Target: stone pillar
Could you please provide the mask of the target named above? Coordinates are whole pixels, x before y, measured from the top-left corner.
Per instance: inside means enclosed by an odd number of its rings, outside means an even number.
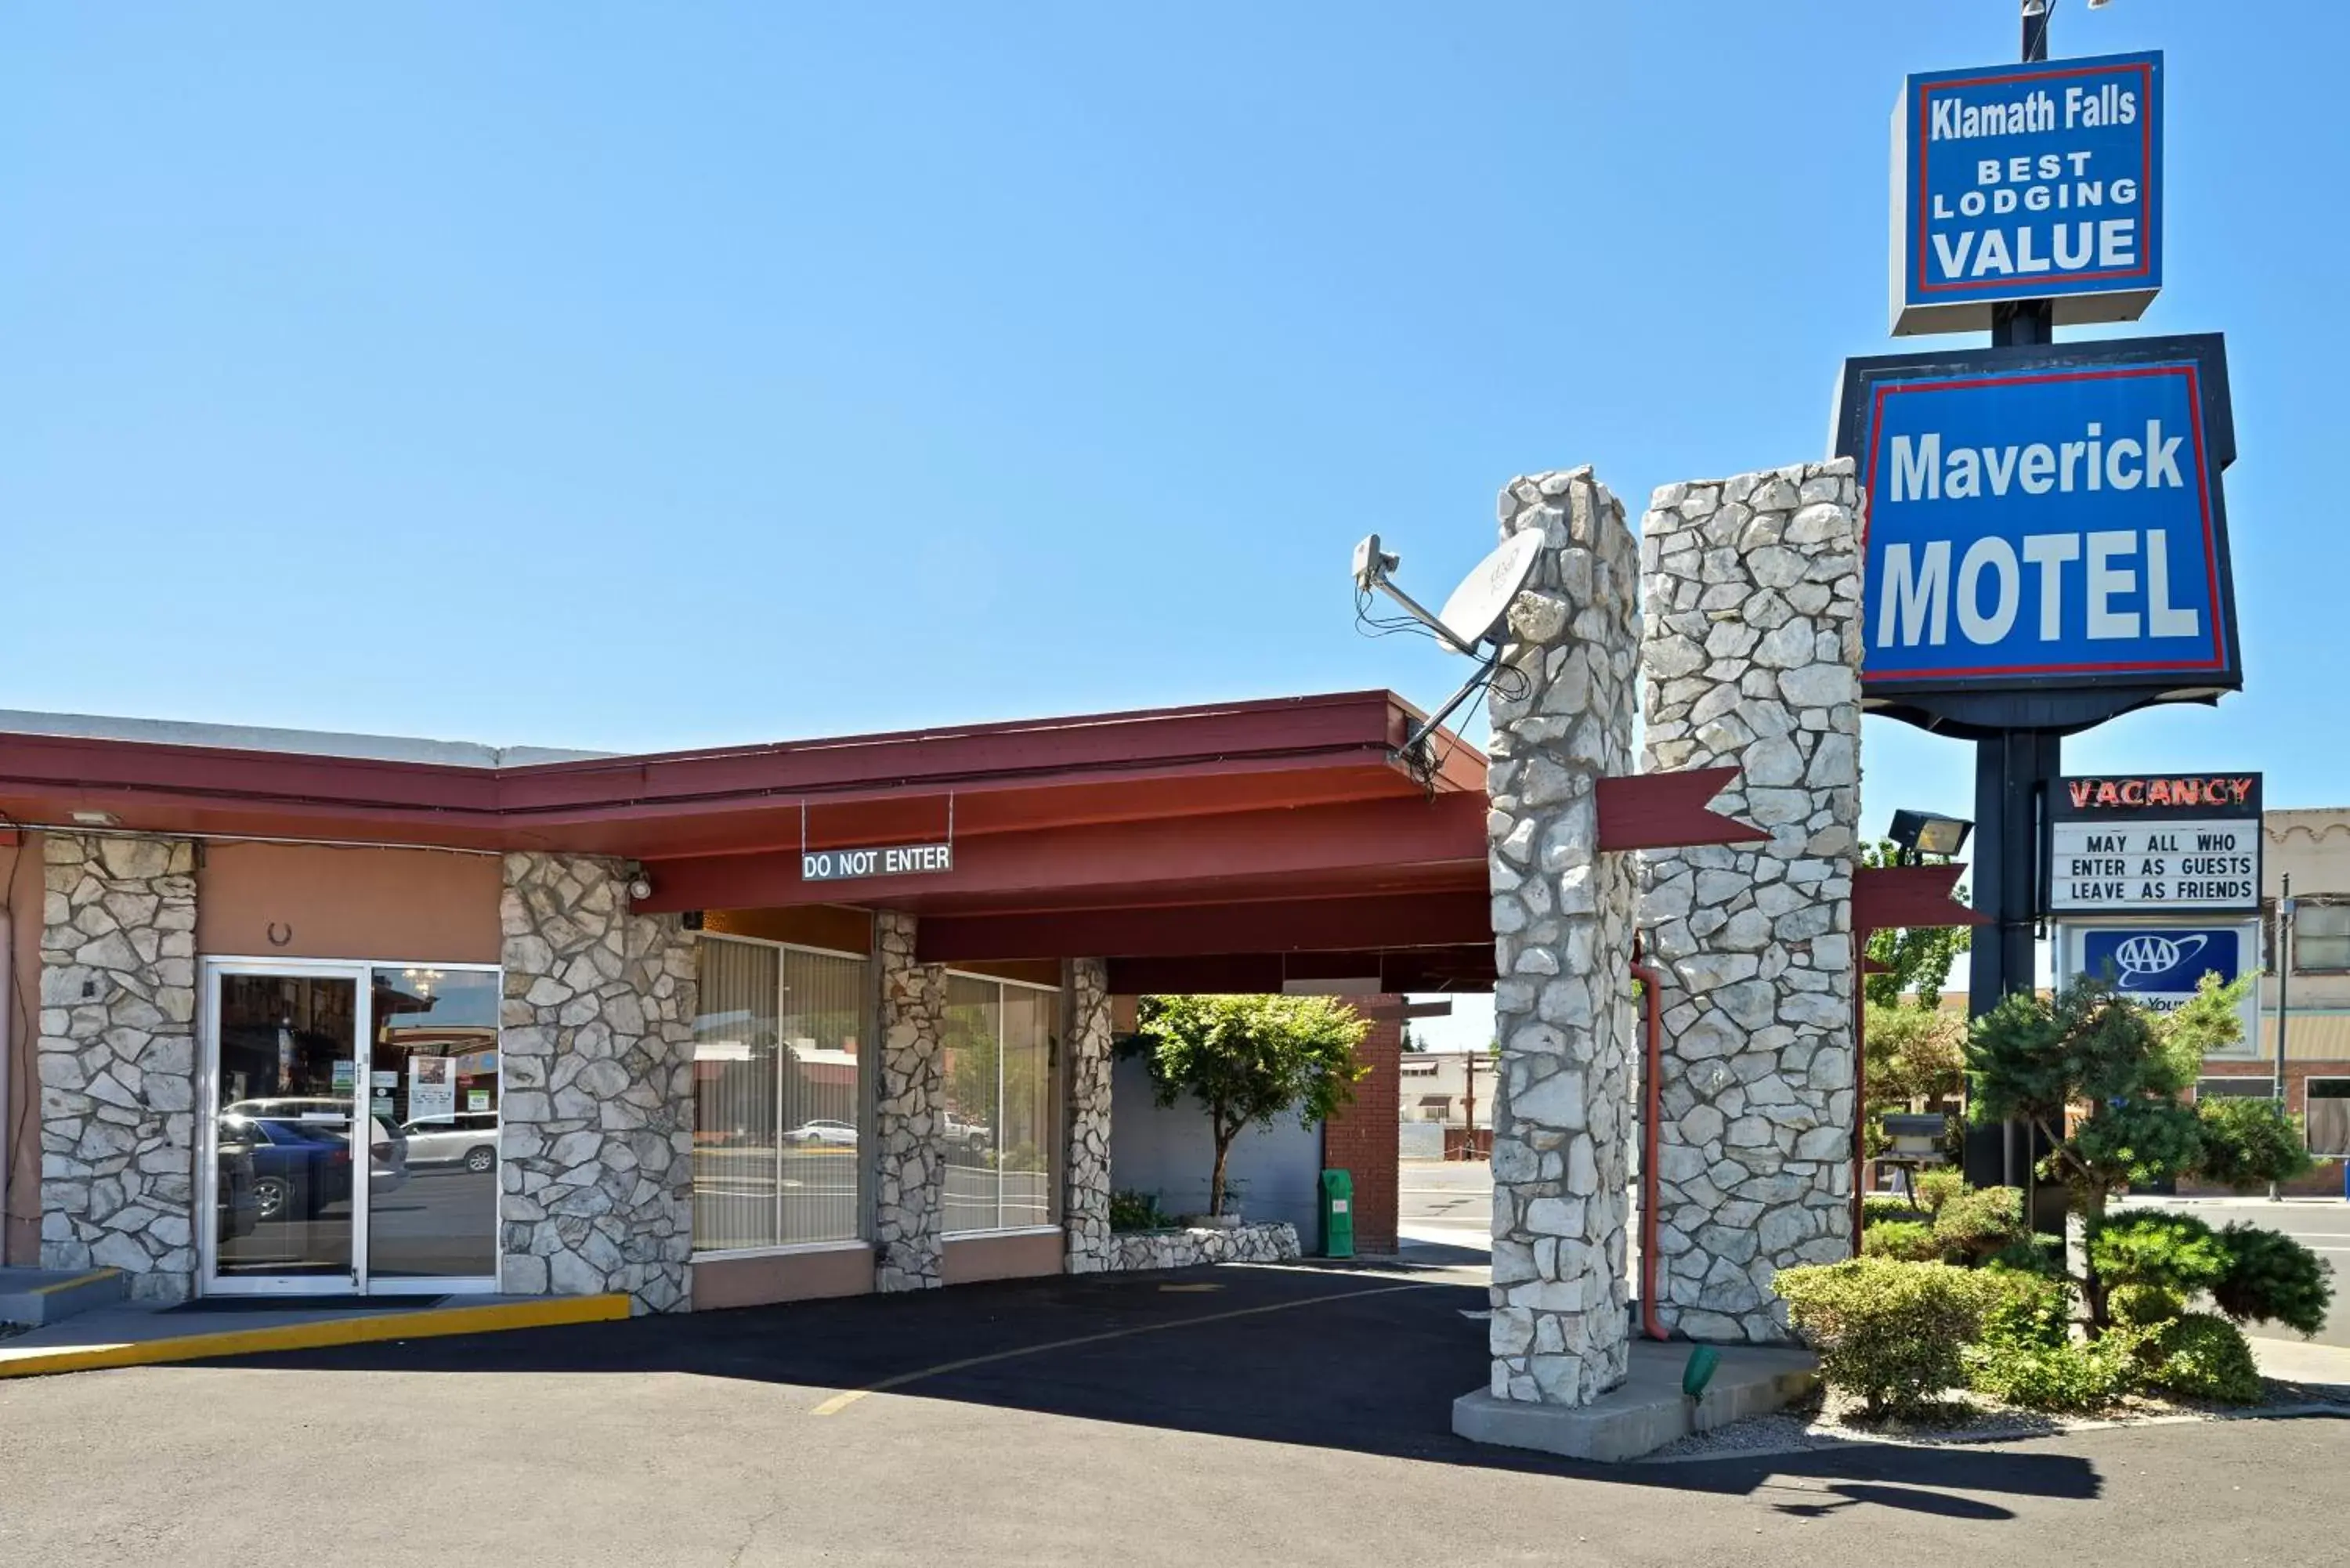
[[[40,1002],[36,1046],[41,1112],[42,1265],[55,1270],[110,1266],[123,1271],[135,1299],[178,1300],[189,1295],[194,1276],[195,888],[193,846],[184,839],[45,834]]]
[[[511,1293],[627,1292],[644,1312],[681,1310],[690,1304],[693,1124],[692,1034],[696,981],[693,940],[676,915],[635,915],[626,906],[627,864],[592,857],[515,852],[504,857],[503,925],[501,1284]]]
[[[876,1290],[886,1292],[934,1288],[941,1284],[944,1167],[941,1119],[943,1087],[942,1020],[945,997],[944,970],[915,961],[916,918],[910,914],[882,909],[875,915],[875,946],[879,961],[880,1061],[875,1121],[878,1158],[875,1213]]]
[[[1734,765],[1740,772],[1715,808],[1769,832],[1767,844],[1650,852],[1642,909],[1660,971],[1665,1049],[1659,1144],[1659,1308],[1665,1324],[1699,1339],[1766,1341],[1786,1337],[1783,1309],[1770,1288],[1778,1268],[1847,1257],[1856,1090],[1851,902],[1859,805],[1860,504],[1852,462],[1843,460],[1658,489],[1643,522],[1647,769]]]
[[[1626,1218],[1631,1067],[1636,1027],[1630,986],[1635,888],[1629,857],[1597,853],[1596,780],[1631,771],[1638,624],[1636,549],[1619,503],[1584,469],[1518,479],[1499,498],[1503,537],[1538,528],[1547,542],[1529,587],[1511,607],[1505,667],[1491,693],[1490,878],[1497,950],[1496,1033],[1502,1049],[1493,1117],[1492,1394],[1497,1399],[1559,1405],[1586,1404],[1627,1375]]]
[[[1106,962],[1098,959],[1077,959],[1066,965],[1065,992],[1069,1016],[1066,1034],[1068,1060],[1063,1209],[1067,1272],[1097,1272],[1114,1266],[1109,1222],[1112,1070],[1112,1026]]]

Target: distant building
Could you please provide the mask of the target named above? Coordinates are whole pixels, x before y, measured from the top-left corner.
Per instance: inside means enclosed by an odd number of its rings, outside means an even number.
[[[2242,1060],[2208,1060],[2197,1093],[2273,1096],[2281,992],[2291,1009],[2283,1017],[2286,1050],[2285,1098],[2288,1110],[2305,1116],[2312,1151],[2328,1159],[2350,1157],[2350,807],[2267,811],[2264,815],[2263,950],[2260,1039]],[[2284,985],[2277,909],[2285,876],[2291,875],[2296,911],[2292,931],[2290,984]],[[2323,1176],[2328,1185],[2339,1179],[2338,1170]]]
[[[1409,1052],[1401,1056],[1399,1120],[1404,1123],[1430,1123],[1455,1127],[1491,1128],[1495,1062],[1489,1052]]]

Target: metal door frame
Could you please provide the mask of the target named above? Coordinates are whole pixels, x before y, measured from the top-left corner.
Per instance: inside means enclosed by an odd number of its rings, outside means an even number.
[[[323,959],[224,956],[203,958],[199,964],[196,1160],[198,1165],[196,1232],[200,1240],[194,1290],[199,1296],[304,1294],[397,1295],[495,1293],[496,1272],[484,1276],[399,1276],[376,1282],[368,1272],[373,1187],[356,1147],[361,1127],[369,1125],[373,1037],[371,971],[385,968],[431,968],[449,972],[502,973],[502,965],[395,959]],[[353,1016],[355,1062],[350,1127],[354,1142],[351,1265],[347,1280],[332,1274],[218,1275],[217,1122],[219,1101],[218,982],[222,976],[241,975],[351,980],[355,988]],[[501,1029],[498,1048],[500,1125],[503,1128],[504,1053]],[[497,1191],[502,1192],[503,1138],[497,1164],[492,1169]],[[494,1255],[503,1256],[495,1210],[492,1218]]]

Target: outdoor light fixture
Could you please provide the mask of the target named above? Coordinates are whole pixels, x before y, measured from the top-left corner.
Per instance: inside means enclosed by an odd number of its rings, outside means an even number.
[[[119,826],[120,819],[114,813],[99,810],[78,810],[71,813],[74,823],[82,826],[109,827]]]
[[[1893,815],[1887,836],[1909,860],[1921,854],[1953,858],[1960,851],[1972,829],[1972,822],[1929,813],[1898,809]]]
[[[653,891],[653,885],[650,878],[640,874],[629,882],[627,891],[632,901],[641,902],[650,898]]]

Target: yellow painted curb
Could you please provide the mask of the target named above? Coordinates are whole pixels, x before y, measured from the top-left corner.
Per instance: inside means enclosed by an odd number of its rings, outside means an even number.
[[[339,1318],[184,1335],[139,1342],[29,1349],[11,1355],[0,1346],[0,1379],[394,1340],[415,1339],[625,1319],[630,1315],[630,1297],[618,1293]]]
[[[34,1288],[26,1293],[39,1296],[76,1288],[115,1276],[120,1271],[108,1266],[74,1278]]]

